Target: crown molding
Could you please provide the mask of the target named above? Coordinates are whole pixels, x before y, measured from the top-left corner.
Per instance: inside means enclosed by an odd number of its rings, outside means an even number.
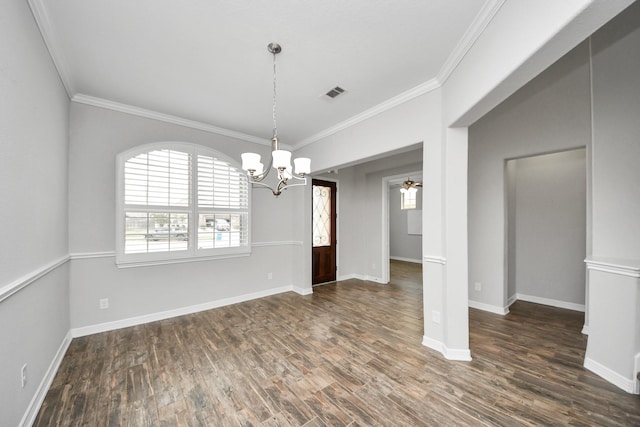
[[[424,94],[439,88],[441,85],[437,79],[430,79],[430,80],[383,102],[367,110],[333,126],[311,136],[306,138],[292,146],[296,150],[305,146],[318,141],[345,129],[355,125],[370,118],[404,103]]]
[[[506,0],[488,0],[483,6],[477,15],[443,65],[436,78],[438,82],[442,85],[446,82],[458,65],[466,55],[503,5]]]
[[[419,96],[441,87],[447,80],[500,9],[506,0],[488,0],[473,21],[445,63],[436,77],[426,82],[396,96],[361,113],[322,131],[304,139],[293,145],[293,149],[299,149],[329,136],[406,102]]]
[[[71,99],[75,93],[74,88],[69,77],[69,69],[65,58],[61,51],[55,47],[58,45],[55,29],[50,22],[49,16],[44,5],[43,0],[27,0],[37,26],[62,83],[69,98]]]
[[[100,98],[82,94],[75,94],[70,101],[125,113],[174,124],[208,132],[258,144],[270,146],[271,141],[266,139],[219,127],[209,124],[141,108]]]
[[[70,79],[69,68],[62,52],[57,47],[57,38],[55,30],[51,24],[43,0],[27,0],[33,15],[48,51],[68,96],[72,101],[170,123],[263,145],[270,146],[270,140],[196,121],[91,96],[77,93]],[[487,0],[478,14],[463,36],[450,56],[446,60],[437,77],[429,80],[409,90],[387,100],[346,120],[306,138],[297,143],[283,148],[298,149],[310,144],[316,142],[402,104],[424,94],[439,88],[444,84],[503,5],[506,0]]]

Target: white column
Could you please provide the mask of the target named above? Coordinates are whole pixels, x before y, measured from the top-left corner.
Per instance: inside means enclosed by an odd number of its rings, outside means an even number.
[[[423,278],[424,308],[424,330],[423,345],[441,352],[446,358],[454,360],[470,360],[468,340],[467,237],[467,128],[456,128],[444,130],[441,138],[425,141],[423,149]]]

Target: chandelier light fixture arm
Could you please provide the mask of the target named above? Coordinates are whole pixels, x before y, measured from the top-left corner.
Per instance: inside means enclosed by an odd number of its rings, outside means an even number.
[[[242,167],[247,173],[253,185],[269,188],[276,197],[280,195],[282,191],[290,187],[306,185],[306,175],[310,173],[310,158],[298,158],[294,159],[295,171],[291,165],[291,151],[280,149],[277,132],[276,111],[276,93],[276,55],[282,51],[281,46],[276,43],[270,43],[267,48],[273,55],[273,106],[272,110],[273,128],[271,143],[271,156],[266,168],[261,161],[261,156],[256,153],[244,153],[241,155],[242,159]],[[271,186],[263,182],[272,170],[277,170],[277,182],[275,186]],[[291,179],[301,181],[298,183],[288,183]]]

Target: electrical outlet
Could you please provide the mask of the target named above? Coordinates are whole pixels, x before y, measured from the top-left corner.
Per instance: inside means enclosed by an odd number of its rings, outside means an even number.
[[[437,324],[440,324],[440,312],[435,310],[433,310],[432,313],[432,321]]]
[[[21,371],[21,385],[23,389],[26,385],[27,381],[27,365],[26,363],[22,366]]]
[[[480,282],[475,282],[474,287],[475,291],[480,291],[482,290],[482,286]]]
[[[109,299],[107,298],[103,298],[99,300],[99,308],[102,309],[108,309],[109,307]]]
[[[272,280],[273,278],[273,274],[274,273],[271,272],[267,273],[267,278],[268,280]]]

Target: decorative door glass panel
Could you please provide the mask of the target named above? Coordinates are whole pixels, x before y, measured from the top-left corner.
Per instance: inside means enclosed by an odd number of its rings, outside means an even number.
[[[331,188],[322,186],[314,185],[313,190],[312,202],[313,208],[313,247],[327,246],[331,246]]]

